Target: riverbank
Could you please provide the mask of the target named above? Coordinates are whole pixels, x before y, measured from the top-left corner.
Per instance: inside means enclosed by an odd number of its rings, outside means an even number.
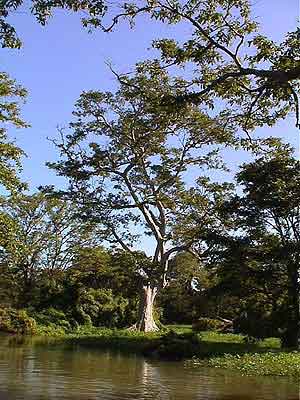
[[[291,351],[280,349],[280,339],[270,338],[261,341],[253,342],[244,336],[235,334],[223,334],[215,332],[209,332],[193,333],[190,326],[170,326],[159,332],[145,334],[126,330],[114,330],[83,326],[78,328],[75,332],[64,334],[59,331],[48,332],[48,337],[55,337],[55,343],[61,343],[72,346],[82,346],[92,348],[107,348],[117,351],[140,354],[150,358],[173,360],[183,360],[188,366],[199,367],[208,367],[236,371],[245,375],[276,376],[286,376],[295,379],[300,379],[300,352]]]

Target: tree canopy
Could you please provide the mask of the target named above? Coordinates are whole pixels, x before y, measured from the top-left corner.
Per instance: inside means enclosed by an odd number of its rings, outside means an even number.
[[[251,6],[249,0],[202,0],[174,1],[164,0],[158,1],[146,0],[123,4],[123,12],[114,18],[112,25],[105,29],[109,31],[125,16],[134,21],[139,14],[147,14],[151,19],[155,19],[167,24],[187,24],[191,30],[191,34],[181,40],[169,38],[156,40],[152,45],[161,51],[161,59],[168,66],[176,66],[181,67],[192,64],[193,68],[192,76],[187,84],[187,92],[164,100],[178,106],[186,101],[210,109],[221,108],[220,114],[227,124],[237,126],[248,132],[257,127],[267,125],[272,126],[280,119],[284,118],[290,113],[294,113],[298,128],[300,122],[299,111],[300,43],[300,29],[287,33],[282,43],[277,43],[260,33],[259,26],[251,14]]]
[[[151,19],[167,24],[185,23],[192,29],[191,35],[181,41],[171,38],[155,40],[153,46],[161,51],[161,59],[168,65],[184,66],[191,62],[194,66],[194,73],[187,85],[187,92],[164,100],[177,105],[187,101],[213,109],[220,101],[224,106],[221,111],[222,117],[230,124],[235,124],[248,132],[259,126],[272,125],[292,112],[295,116],[296,126],[300,125],[298,96],[300,71],[299,42],[299,29],[288,33],[282,43],[276,43],[260,33],[258,24],[252,16],[250,2],[246,0],[200,0],[173,1],[165,0],[158,1],[144,0],[115,4],[99,0],[80,1],[76,0],[64,1],[32,0],[30,10],[40,24],[45,25],[53,10],[57,8],[84,12],[83,26],[98,27],[109,33],[123,18],[129,20],[132,26],[139,15],[144,14]],[[13,26],[8,23],[6,18],[23,5],[23,1],[17,0],[12,2],[6,1],[2,3],[0,39],[4,47],[20,47],[21,43]],[[112,21],[105,26],[104,16]]]

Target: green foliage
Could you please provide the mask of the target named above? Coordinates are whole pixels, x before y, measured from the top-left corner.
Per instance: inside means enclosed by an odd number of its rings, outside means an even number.
[[[93,248],[81,248],[75,255],[72,267],[68,270],[62,283],[64,290],[55,300],[59,308],[68,309],[69,314],[80,323],[87,323],[95,325],[108,326],[128,326],[134,323],[136,319],[137,303],[137,285],[138,277],[137,270],[140,260],[145,257],[137,253],[131,254],[124,251],[109,251],[99,247]]]
[[[46,332],[46,327],[49,328],[49,334],[53,328],[55,330],[61,328],[63,332],[67,332],[72,330],[71,324],[63,311],[52,308],[47,308],[49,309],[46,309],[41,312],[33,312],[32,315],[36,321],[39,326],[39,334],[41,334],[40,325],[41,327],[42,325]]]
[[[5,73],[0,74],[0,162],[0,185],[16,196],[1,201],[0,232],[1,302],[21,307],[29,304],[39,311],[37,318],[51,330],[57,326],[67,332],[75,322],[109,326],[124,326],[135,319],[137,307],[137,286],[147,282],[159,287],[170,286],[158,299],[165,322],[190,322],[212,305],[207,299],[208,289],[213,289],[223,301],[213,302],[217,316],[227,312],[232,317],[247,311],[247,317],[239,315],[235,322],[238,331],[260,337],[283,334],[284,344],[296,343],[298,338],[289,334],[300,331],[298,274],[300,254],[299,239],[299,162],[292,159],[291,150],[272,139],[268,142],[277,148],[242,168],[237,181],[244,186],[244,194],[229,201],[231,217],[222,215],[223,202],[231,195],[232,185],[214,183],[202,176],[208,168],[224,168],[218,156],[217,147],[240,144],[234,134],[239,126],[248,132],[258,126],[271,125],[291,112],[295,113],[299,126],[299,30],[288,34],[281,45],[258,33],[258,27],[251,17],[249,1],[218,0],[158,2],[142,0],[120,6],[124,13],[114,18],[111,28],[123,17],[133,21],[141,12],[166,24],[184,23],[192,28],[191,36],[177,42],[171,39],[158,39],[153,46],[161,51],[160,61],[139,63],[133,76],[117,76],[121,87],[114,93],[91,91],[82,93],[76,105],[74,117],[64,143],[58,145],[64,159],[51,166],[70,181],[70,189],[64,195],[81,205],[79,212],[64,202],[39,195],[27,196],[15,195],[23,186],[18,179],[22,151],[9,140],[6,130],[7,123],[19,128],[26,126],[21,117],[19,102],[25,99],[27,92]],[[86,11],[83,25],[99,27],[106,8],[105,1],[64,1],[32,0],[30,11],[43,26],[55,8],[63,8],[70,11]],[[3,46],[20,47],[21,43],[7,18],[24,4],[22,0],[4,1],[0,8],[0,40]],[[75,222],[75,214],[95,224],[100,222],[99,238],[109,241],[112,246],[122,247],[127,252],[110,252],[94,247],[90,236],[92,225]],[[138,239],[137,233],[152,236],[157,245],[152,258],[132,250]],[[175,66],[196,65],[192,81],[170,76],[164,62]],[[216,281],[200,265],[185,254],[187,250],[197,253],[205,264],[215,271]],[[198,179],[187,185],[185,178],[189,171],[199,171]],[[217,329],[214,321],[201,321],[203,329]],[[257,151],[258,147],[243,141],[245,145]]]
[[[7,266],[7,275],[17,283],[17,307],[27,307],[37,303],[37,296],[42,302],[46,300],[41,298],[39,291],[41,287],[46,287],[45,283],[48,279],[48,290],[51,282],[57,286],[62,271],[71,265],[76,251],[80,246],[97,242],[94,233],[94,225],[78,221],[75,207],[65,201],[48,197],[41,193],[30,196],[18,194],[5,199],[0,199],[0,212],[6,219],[5,229],[7,234],[0,244],[0,263]]]
[[[299,44],[299,29],[286,34],[282,43],[276,43],[269,38],[262,35],[258,23],[252,16],[251,5],[248,0],[231,1],[233,0],[171,1],[136,0],[130,3],[124,2],[119,13],[115,15],[110,26],[106,27],[104,31],[111,31],[121,19],[129,19],[131,26],[140,14],[146,14],[150,19],[157,20],[165,24],[180,24],[186,27],[189,34],[179,40],[160,38],[152,45],[161,52],[160,60],[166,65],[182,68],[189,64],[193,70],[192,78],[186,85],[184,93],[165,97],[163,103],[175,112],[187,103],[197,104],[209,111],[217,112],[224,122],[236,128],[241,127],[248,132],[258,126],[266,125],[271,126],[291,112],[296,116],[296,125],[299,126],[299,102],[298,98],[300,69]],[[246,139],[245,144],[252,146]]]
[[[11,308],[0,308],[0,331],[5,332],[19,334],[30,335],[36,333],[36,323],[34,319],[28,316],[25,310],[18,310]]]
[[[169,284],[165,290],[161,293],[159,295],[157,302],[162,309],[162,314],[161,319],[164,324],[172,324],[176,323],[180,324],[185,323],[190,323],[195,320],[198,316],[207,311],[207,305],[204,296],[200,296],[200,289],[202,294],[209,286],[209,281],[207,272],[201,265],[196,257],[191,254],[183,252],[175,256],[170,262],[171,271]]]
[[[76,319],[80,322],[97,326],[106,326],[108,327],[124,325],[124,318],[128,304],[127,300],[120,296],[114,296],[111,289],[93,289],[89,289],[80,291],[75,313]]]
[[[83,26],[101,28],[107,32],[112,30],[122,18],[129,21],[132,27],[138,15],[145,14],[152,20],[158,20],[166,24],[185,24],[190,35],[179,40],[160,38],[152,45],[161,51],[161,62],[174,66],[194,65],[194,74],[182,93],[167,95],[164,101],[170,109],[179,110],[183,104],[190,103],[199,104],[208,110],[221,109],[219,115],[225,123],[241,127],[248,131],[258,126],[273,125],[278,120],[285,117],[291,112],[295,113],[297,126],[299,123],[299,104],[298,97],[300,68],[299,67],[299,30],[287,33],[282,43],[277,43],[259,33],[259,25],[252,17],[250,1],[246,0],[234,1],[230,0],[176,1],[171,2],[165,1],[139,0],[131,2],[122,2],[116,6],[104,0],[90,0],[86,1],[72,0],[67,1],[34,0],[30,1],[30,11],[41,25],[45,25],[54,10],[60,8],[75,12],[84,10],[86,17],[82,19]],[[1,4],[0,33],[0,42],[3,47],[21,47],[21,42],[13,27],[6,18],[17,9],[24,5],[23,0],[8,1]],[[112,22],[105,28],[102,21],[109,5]]]
[[[266,352],[268,353],[260,353],[237,355],[226,354],[221,357],[214,357],[206,361],[194,361],[194,365],[201,366],[207,366],[211,367],[231,370],[240,372],[243,375],[263,375],[285,376],[297,379],[299,379],[300,373],[300,356],[298,352],[282,353]]]
[[[27,94],[26,90],[18,84],[5,73],[1,71],[0,76],[0,105],[1,103],[0,112],[0,123],[8,123],[13,125],[18,128],[25,127],[26,123],[21,119],[20,114],[19,102],[25,99]],[[7,147],[7,155],[12,157],[16,157],[20,154],[15,147],[14,151],[12,147]],[[3,128],[1,131],[3,132]]]
[[[245,230],[248,236],[249,248],[252,248],[250,262],[253,270],[265,269],[269,263],[271,271],[277,268],[275,287],[280,288],[284,294],[276,294],[273,302],[276,306],[276,310],[266,310],[260,314],[265,315],[265,335],[270,335],[272,312],[276,315],[280,308],[282,317],[286,311],[286,317],[282,318],[280,328],[284,332],[283,339],[285,346],[298,346],[300,330],[299,299],[300,290],[299,285],[300,232],[299,219],[300,186],[299,188],[300,170],[299,161],[293,157],[293,150],[288,146],[277,142],[273,149],[251,163],[244,166],[238,176],[238,182],[244,185],[244,196],[236,197],[232,204],[239,226]],[[255,325],[254,317],[251,323]],[[284,302],[278,304],[278,300]]]
[[[138,271],[141,264],[147,262],[147,258],[143,253],[139,252],[130,253],[123,250],[117,250],[109,251],[102,247],[82,247],[77,250],[72,263],[72,267],[68,272],[68,279],[79,287],[90,287],[95,289],[100,288],[110,288],[116,296],[121,292],[123,296],[130,299],[136,297],[136,283],[139,277]]]
[[[247,311],[241,311],[239,315],[235,318],[233,326],[234,326],[234,332],[245,334],[258,339],[274,336],[275,337],[280,337],[284,326],[286,326],[288,316],[284,315],[284,308],[276,311],[275,313],[272,309],[268,301],[257,294],[257,295],[248,298],[244,302],[244,310],[247,309]],[[255,302],[253,302],[253,297],[255,297]]]
[[[29,126],[21,119],[20,112],[20,102],[24,101],[27,94],[26,90],[19,85],[4,72],[0,72],[0,186],[11,192],[19,191],[21,189],[25,186],[19,181],[18,173],[21,168],[21,158],[24,154],[21,149],[8,139],[7,132],[7,127],[13,126],[17,128],[23,128]]]
[[[210,235],[208,244],[213,250],[214,257],[206,263],[215,277],[215,283],[210,289],[208,294],[213,299],[220,298],[232,300],[231,318],[235,320],[235,330],[259,338],[270,336],[282,337],[285,346],[297,346],[299,331],[299,286],[298,282],[300,249],[299,234],[299,204],[300,200],[299,183],[299,161],[293,157],[293,150],[276,139],[270,139],[265,142],[265,146],[253,162],[243,165],[237,179],[243,190],[243,194],[234,195],[225,202],[221,211],[222,218],[227,221],[222,230],[215,235]],[[217,315],[222,316],[223,310],[219,309]]]
[[[208,318],[201,318],[199,319],[193,323],[192,327],[193,331],[197,332],[206,331],[216,331],[220,329],[224,326],[224,323],[222,321],[214,319]]]
[[[67,333],[63,327],[59,325],[50,324],[48,325],[38,325],[36,331],[36,335],[43,337],[61,337],[59,338],[65,337]]]
[[[20,103],[24,101],[27,94],[26,90],[19,85],[4,72],[0,72],[0,190],[5,190],[9,193],[15,193],[19,192],[26,187],[20,180],[18,175],[21,170],[21,159],[24,153],[15,143],[10,140],[6,130],[12,126],[16,128],[24,128],[28,126],[22,119],[20,115]],[[16,245],[14,242],[14,235],[16,231],[16,225],[14,220],[0,208],[0,253],[2,247],[15,246],[14,251],[16,251]],[[1,17],[0,19],[0,42],[1,40]]]

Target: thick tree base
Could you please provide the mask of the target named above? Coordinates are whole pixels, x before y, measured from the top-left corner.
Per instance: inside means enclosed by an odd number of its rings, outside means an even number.
[[[138,321],[133,325],[128,329],[132,331],[149,332],[154,332],[159,331],[159,328],[155,322],[153,315],[154,300],[156,296],[158,288],[149,284],[142,287],[140,294],[141,295],[140,300],[138,316]]]
[[[150,327],[149,325],[143,327],[141,326],[139,325],[141,324],[136,323],[128,328],[126,329],[130,331],[143,332],[157,332],[161,329],[156,325],[155,321],[153,325],[152,323]]]

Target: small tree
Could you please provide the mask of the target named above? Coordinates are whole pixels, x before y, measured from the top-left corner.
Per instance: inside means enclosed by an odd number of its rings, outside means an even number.
[[[70,185],[67,195],[81,207],[82,216],[102,224],[104,238],[112,244],[117,244],[130,253],[135,250],[134,245],[140,235],[150,236],[153,241],[153,252],[150,259],[145,259],[140,267],[141,295],[139,318],[134,328],[145,331],[152,331],[158,329],[153,317],[153,306],[156,294],[167,285],[170,268],[169,260],[179,252],[192,250],[198,243],[193,235],[184,236],[176,227],[182,220],[182,213],[187,211],[187,205],[193,194],[189,187],[197,184],[195,180],[190,178],[189,172],[198,174],[208,167],[222,167],[217,155],[216,144],[233,144],[232,133],[224,129],[219,120],[210,118],[193,105],[183,106],[176,114],[171,116],[161,102],[163,96],[180,94],[184,89],[185,83],[178,79],[170,81],[166,72],[156,63],[139,65],[136,77],[122,79],[122,85],[116,94],[91,91],[83,93],[77,103],[74,115],[76,119],[70,125],[72,132],[67,134],[59,145],[64,160],[52,165],[60,174],[69,178]]]

